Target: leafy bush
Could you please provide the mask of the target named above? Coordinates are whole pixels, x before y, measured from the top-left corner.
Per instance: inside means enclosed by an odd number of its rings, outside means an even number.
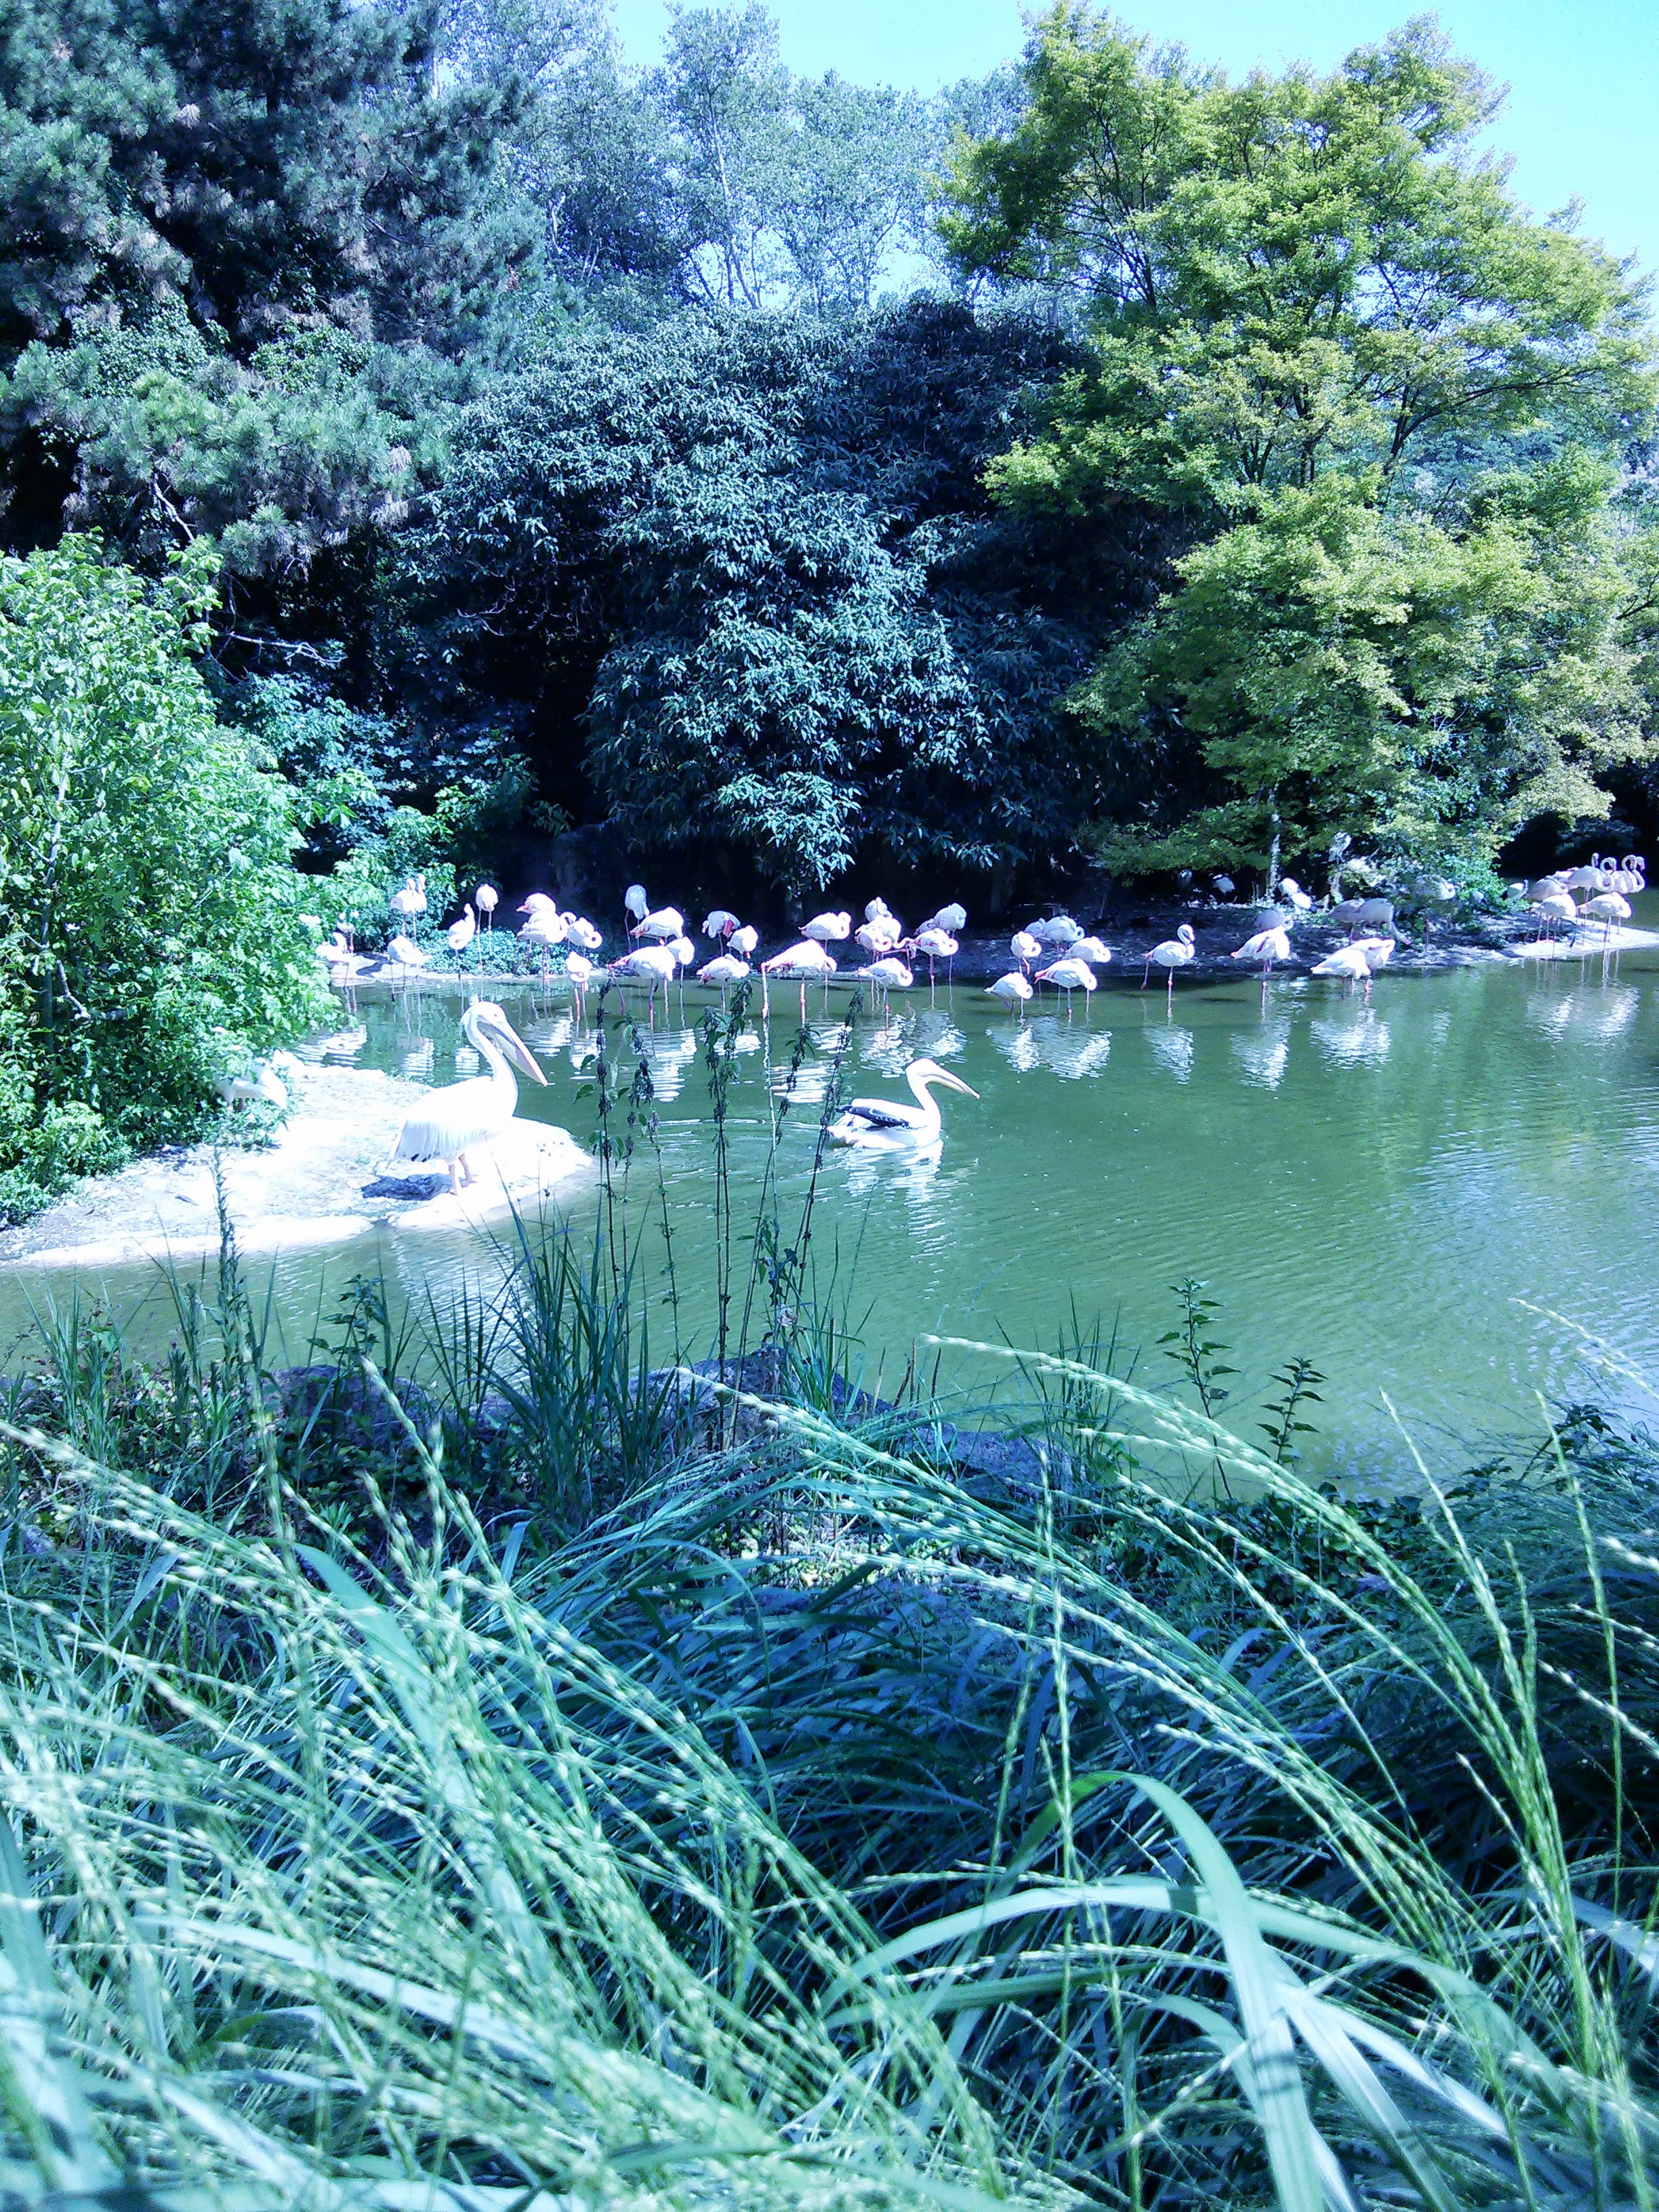
[[[0,1206],[13,1217],[70,1174],[107,1164],[126,1146],[185,1137],[197,1130],[223,1067],[305,1027],[325,1003],[290,860],[294,836],[286,788],[217,719],[193,655],[204,641],[210,562],[194,551],[178,559],[158,586],[102,562],[95,538],[70,536],[57,549],[0,564],[0,772],[9,799],[0,826],[0,890],[9,918],[0,942],[0,992],[10,1037],[0,1068]]]

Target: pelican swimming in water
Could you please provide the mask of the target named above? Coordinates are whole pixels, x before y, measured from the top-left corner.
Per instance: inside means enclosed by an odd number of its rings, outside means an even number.
[[[468,1008],[461,1021],[462,1034],[489,1066],[489,1073],[431,1091],[407,1115],[392,1149],[392,1160],[417,1162],[441,1159],[447,1167],[453,1193],[475,1180],[467,1156],[473,1148],[493,1142],[506,1131],[515,1113],[519,1092],[509,1060],[540,1085],[547,1079],[498,1004],[480,1000]]]
[[[943,1134],[940,1111],[929,1086],[938,1083],[975,1099],[980,1095],[959,1078],[929,1058],[921,1058],[910,1063],[904,1076],[917,1103],[913,1106],[887,1098],[855,1100],[827,1129],[829,1139],[840,1145],[893,1147],[931,1146],[939,1141]]]

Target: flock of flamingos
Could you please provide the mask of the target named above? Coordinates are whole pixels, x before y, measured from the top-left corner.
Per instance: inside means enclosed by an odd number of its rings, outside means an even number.
[[[757,972],[764,994],[769,981],[799,982],[804,1022],[806,986],[843,972],[829,946],[854,942],[866,957],[851,972],[881,996],[914,988],[918,960],[927,960],[930,984],[942,962],[949,975],[968,915],[952,902],[908,933],[883,898],[874,897],[856,927],[848,911],[824,912],[805,923],[800,940],[756,964],[760,933],[723,908],[705,916],[701,934],[716,951],[695,972],[699,982],[726,991]],[[454,1190],[473,1179],[467,1154],[502,1133],[517,1108],[514,1066],[540,1084],[546,1079],[500,1006],[483,1000],[466,1009],[460,1027],[490,1073],[430,1091],[404,1121],[392,1158],[444,1163]],[[520,937],[548,962],[558,948],[579,1006],[595,976],[646,984],[651,999],[696,963],[696,948],[677,908],[652,908],[645,888],[635,884],[625,892],[629,947],[608,963],[596,961],[605,939],[595,924],[538,892],[523,901]],[[1091,994],[1113,951],[1066,915],[1035,921],[1010,938],[1012,967],[984,988],[1018,1016],[1042,984],[1066,994]],[[1523,887],[1541,926],[1599,924],[1604,939],[1632,914],[1627,899],[1645,889],[1645,864],[1639,855],[1616,860],[1597,857]],[[904,1071],[915,1104],[884,1099],[854,1100],[828,1133],[842,1144],[914,1146],[938,1143],[942,1129],[934,1085],[978,1096],[951,1072],[924,1058]],[[1394,902],[1373,897],[1338,900],[1319,917],[1348,930],[1348,941],[1314,964],[1311,974],[1364,984],[1392,957],[1395,944]],[[1229,957],[1268,975],[1291,957],[1290,929],[1315,903],[1292,878],[1284,878],[1279,903],[1258,911],[1259,928]],[[386,974],[409,978],[430,959],[408,933],[428,906],[424,877],[413,876],[390,899],[402,927],[389,941]],[[1194,930],[1185,923],[1144,955],[1143,989],[1158,967],[1171,999],[1176,975],[1198,958]],[[483,883],[445,933],[450,951],[463,963],[480,926],[492,929],[500,894]],[[318,950],[334,982],[350,983],[368,965],[343,929]]]

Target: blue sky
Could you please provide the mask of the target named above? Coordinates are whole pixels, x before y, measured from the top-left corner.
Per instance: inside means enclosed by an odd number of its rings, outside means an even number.
[[[1437,11],[1454,43],[1511,91],[1492,140],[1515,156],[1514,190],[1540,214],[1577,196],[1584,203],[1583,230],[1620,254],[1638,253],[1644,270],[1659,269],[1659,0],[1449,0]],[[932,89],[963,76],[981,74],[1020,51],[1024,27],[1018,0],[769,0],[780,24],[784,58],[796,70]],[[1118,0],[1118,13],[1159,38],[1185,43],[1195,59],[1220,64],[1232,73],[1298,58],[1328,68],[1353,46],[1376,38],[1414,10],[1378,0]],[[657,58],[666,12],[661,0],[616,0],[619,29],[630,56],[641,62]]]

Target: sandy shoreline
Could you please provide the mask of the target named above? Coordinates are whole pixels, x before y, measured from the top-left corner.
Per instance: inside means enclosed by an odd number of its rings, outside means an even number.
[[[293,1109],[269,1146],[253,1149],[204,1145],[148,1156],[115,1174],[91,1179],[23,1225],[0,1233],[0,1267],[96,1267],[149,1261],[191,1262],[219,1249],[219,1188],[242,1254],[252,1256],[340,1246],[381,1224],[410,1235],[480,1225],[518,1210],[532,1211],[592,1172],[591,1157],[568,1132],[518,1119],[494,1147],[471,1155],[478,1182],[455,1197],[442,1170],[386,1167],[392,1145],[411,1103],[425,1095],[423,1087],[378,1071],[305,1065],[289,1081]]]

